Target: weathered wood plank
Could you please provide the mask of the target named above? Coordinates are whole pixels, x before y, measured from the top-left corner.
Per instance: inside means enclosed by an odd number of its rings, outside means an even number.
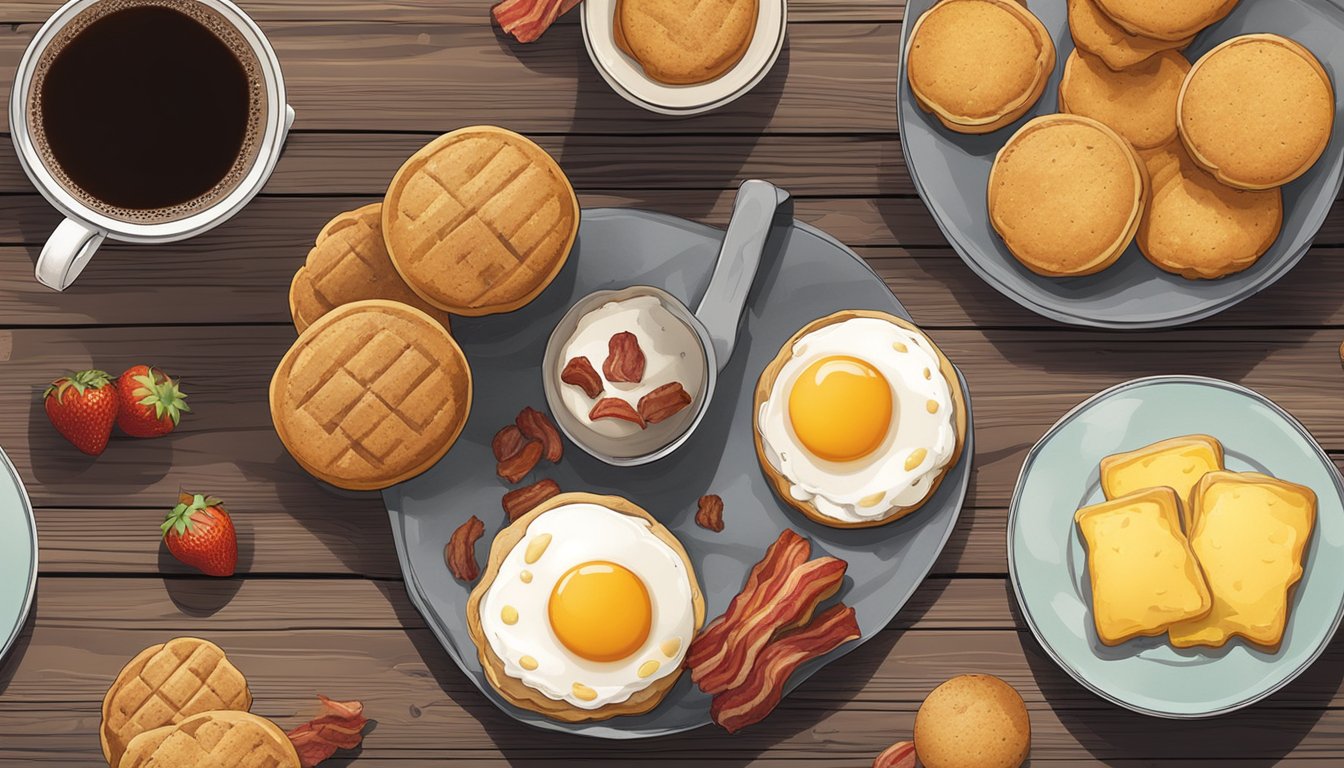
[[[750,93],[730,105],[690,122],[656,115],[626,102],[603,81],[586,56],[579,27],[571,22],[553,29],[541,40],[518,51],[487,24],[279,21],[263,24],[283,64],[289,98],[298,113],[298,129],[348,130],[441,131],[464,125],[493,122],[526,132],[577,133],[617,132],[682,134],[688,129],[752,135],[789,130],[833,134],[889,131],[896,123],[897,54],[901,25],[893,22],[849,22],[791,25],[785,48],[772,72]],[[5,99],[20,57],[37,25],[21,24],[0,29],[0,81]]]

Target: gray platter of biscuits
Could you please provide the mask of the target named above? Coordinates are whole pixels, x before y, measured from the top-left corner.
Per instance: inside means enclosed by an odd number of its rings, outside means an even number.
[[[1193,2],[1179,14],[1145,20],[1147,4],[1125,0],[1028,0],[1025,14],[1006,0],[910,0],[906,9],[898,103],[903,154],[920,195],[953,248],[980,278],[1016,303],[1059,322],[1088,327],[1141,329],[1177,326],[1212,316],[1267,288],[1300,262],[1317,239],[1344,180],[1344,120],[1340,116],[1341,75],[1344,71],[1344,5],[1338,0]],[[999,105],[940,103],[940,98],[957,92],[944,76],[966,51],[976,49],[975,33],[1016,41],[1020,76],[981,79],[1003,90]],[[1302,117],[1312,131],[1309,137],[1262,131],[1259,137],[1218,115],[1215,101],[1233,89],[1250,92],[1258,85],[1280,98],[1300,98],[1296,106],[1269,104],[1239,111]],[[1069,163],[1084,193],[1061,205],[1041,205],[1053,186],[1042,166]],[[1283,168],[1233,168],[1231,159],[1259,161],[1271,147],[1298,140],[1306,161]],[[1252,41],[1297,69],[1296,82],[1273,67],[1245,67],[1251,48],[1233,42]],[[1052,116],[1067,111],[1098,124],[1085,126]],[[1101,153],[1069,151],[1078,142],[1107,148]]]

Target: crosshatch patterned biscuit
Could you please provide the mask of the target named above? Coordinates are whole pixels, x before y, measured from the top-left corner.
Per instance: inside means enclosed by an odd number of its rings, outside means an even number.
[[[470,370],[462,351],[442,326],[420,310],[396,302],[372,300],[344,305],[323,316],[303,333],[283,358],[270,384],[270,402],[273,422],[283,444],[305,471],[335,486],[353,490],[383,489],[419,474],[437,462],[454,443],[466,421],[472,397]]]
[[[253,702],[244,676],[230,663],[219,647],[207,640],[185,637],[147,648],[126,665],[108,690],[103,702],[100,735],[104,757],[110,766],[118,766],[130,740],[145,731],[177,723],[189,716],[212,710],[248,710]]]
[[[419,297],[403,281],[388,257],[381,230],[381,202],[338,214],[319,233],[304,265],[296,273],[291,284],[289,298],[291,313],[296,330],[302,332],[315,320],[340,305],[367,299],[384,299],[402,302],[420,309],[450,329],[450,316]]]
[[[707,82],[722,75],[738,63],[751,44],[759,14],[758,0],[696,0],[690,3],[679,0],[618,0],[613,24],[617,46],[637,61],[652,79],[669,84],[693,84]]]
[[[577,199],[567,178],[553,159],[529,139],[501,128],[476,125],[443,135],[414,154],[395,175],[384,202],[382,224],[386,246],[396,269],[413,291],[435,306],[455,314],[475,316],[511,311],[529,303],[548,286],[564,265],[576,235],[580,216]]]
[[[300,768],[301,763],[294,747],[281,729],[268,719],[247,712],[229,711],[212,711],[195,715],[179,723],[143,733],[132,740],[118,768]]]

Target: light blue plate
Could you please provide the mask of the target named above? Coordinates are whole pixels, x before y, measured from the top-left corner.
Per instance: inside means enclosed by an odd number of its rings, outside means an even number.
[[[1257,702],[1292,681],[1322,654],[1344,615],[1344,485],[1334,464],[1299,422],[1261,394],[1231,383],[1202,377],[1168,376],[1135,380],[1104,391],[1075,408],[1052,427],[1028,455],[1013,498],[1008,521],[1008,550],[1011,578],[1022,612],[1041,645],[1078,682],[1114,703],[1145,714],[1173,718],[1201,718],[1225,714]],[[1287,628],[1279,649],[1271,654],[1235,639],[1220,649],[1174,649],[1162,637],[1137,639],[1112,648],[1100,643],[1091,618],[1085,553],[1072,518],[1077,508],[1103,500],[1097,465],[1106,455],[1132,450],[1165,438],[1197,433],[1211,435],[1223,442],[1228,470],[1262,472],[1312,488],[1318,496],[1318,521],[1304,561],[1304,576],[1292,594]]]
[[[38,552],[35,520],[28,497],[17,472],[7,456],[0,449],[0,659],[3,659],[19,635],[32,603],[36,585]]]

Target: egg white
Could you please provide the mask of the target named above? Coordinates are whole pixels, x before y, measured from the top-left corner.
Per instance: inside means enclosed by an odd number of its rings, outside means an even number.
[[[950,385],[940,372],[939,359],[927,337],[879,318],[853,318],[812,331],[794,344],[791,357],[782,367],[767,400],[760,407],[756,422],[769,464],[790,482],[792,498],[812,503],[821,514],[845,522],[865,522],[885,518],[894,511],[920,503],[955,452],[958,437]],[[880,447],[865,457],[849,462],[827,461],[808,452],[795,432],[788,414],[789,393],[803,372],[817,360],[833,356],[850,356],[867,362],[886,378],[893,392],[892,425]],[[925,450],[923,458],[907,470],[906,463],[919,450]],[[935,412],[929,413],[929,402],[937,403]]]
[[[492,650],[502,660],[505,673],[548,697],[588,711],[620,702],[669,674],[678,674],[695,626],[690,577],[680,556],[652,532],[648,520],[625,515],[589,502],[561,506],[539,515],[529,525],[525,535],[505,557],[495,579],[480,603],[481,628]],[[570,568],[591,561],[608,561],[629,569],[644,582],[652,607],[652,627],[644,646],[623,661],[593,662],[573,654],[562,644],[548,622],[548,603],[554,586]],[[551,540],[540,557],[530,564],[526,562],[527,549],[532,541],[549,534]],[[596,697],[588,701],[574,695],[575,682],[596,691]],[[659,663],[655,673],[641,679],[639,668],[651,661]],[[517,612],[517,622],[508,624],[502,619],[506,605]],[[535,669],[526,669],[521,662],[525,656],[535,661]],[[675,641],[676,649],[671,655],[665,653]],[[523,572],[530,573],[530,581],[524,581]]]

